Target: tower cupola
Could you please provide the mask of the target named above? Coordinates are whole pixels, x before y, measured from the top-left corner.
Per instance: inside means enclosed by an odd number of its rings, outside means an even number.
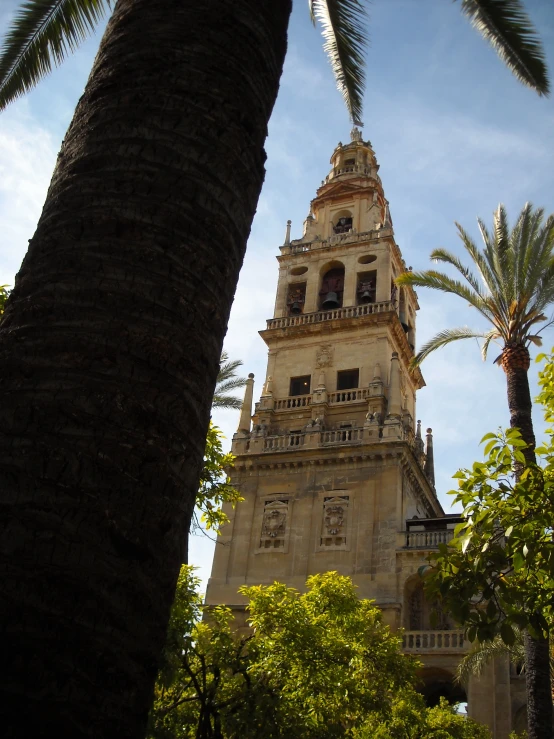
[[[353,127],[350,135],[351,139],[348,144],[339,143],[333,152],[330,161],[332,168],[325,181],[326,182],[334,181],[338,179],[349,179],[354,176],[361,176],[377,178],[377,174],[379,167],[370,140],[364,141],[362,138],[362,134],[359,128]]]

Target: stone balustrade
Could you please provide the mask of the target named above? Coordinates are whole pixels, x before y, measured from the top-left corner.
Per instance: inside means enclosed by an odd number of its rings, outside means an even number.
[[[275,410],[279,410],[294,409],[302,407],[306,407],[310,405],[312,400],[312,395],[302,395],[300,396],[290,396],[286,398],[275,401]]]
[[[349,243],[353,243],[359,241],[375,240],[384,238],[392,235],[392,229],[388,227],[382,227],[379,229],[375,229],[358,233],[356,230],[351,230],[344,233],[331,235],[327,240],[317,238],[311,241],[295,243],[285,244],[279,248],[282,254],[298,254],[321,249],[338,244]]]
[[[315,429],[298,432],[268,435],[253,435],[251,444],[244,451],[256,453],[262,450],[265,452],[286,451],[292,448],[303,446],[315,447],[322,446],[359,444],[363,442],[370,443],[384,443],[391,440],[405,441],[413,447],[413,433],[399,423],[390,426],[384,425],[381,434],[378,426],[372,426],[340,428],[320,431]],[[405,545],[412,548],[432,546],[423,539],[432,532],[409,532],[401,535],[409,538],[410,543]],[[433,532],[437,534],[437,540],[447,541],[439,537],[450,537],[451,531]],[[257,443],[263,439],[263,446]],[[420,463],[424,464],[424,456]],[[311,396],[297,396],[307,398]]]
[[[364,388],[354,389],[339,391],[328,393],[328,403],[332,404],[343,403],[351,403],[366,400],[370,395],[370,388]]]
[[[278,436],[272,436],[264,438],[264,443],[263,452],[271,451],[286,451],[292,448],[296,448],[304,445],[306,435],[302,433],[290,434]]]
[[[331,444],[351,443],[352,442],[362,441],[364,437],[364,428],[346,428],[344,429],[339,429],[320,432],[320,443],[324,445]]]
[[[467,651],[469,644],[465,638],[463,630],[420,630],[416,631],[405,631],[402,636],[402,648],[404,652],[460,652]]]
[[[424,549],[437,548],[441,543],[446,544],[453,538],[454,532],[452,529],[442,529],[444,530],[406,531],[406,542],[405,547],[413,549],[419,548]]]
[[[389,300],[384,302],[370,303],[354,306],[342,307],[326,311],[320,311],[304,314],[286,316],[267,320],[267,330],[312,324],[316,324],[327,321],[348,318],[355,318],[372,314],[389,312],[395,310],[395,303]]]

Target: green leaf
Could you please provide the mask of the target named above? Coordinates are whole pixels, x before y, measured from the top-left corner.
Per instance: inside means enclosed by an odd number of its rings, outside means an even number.
[[[480,445],[481,444],[490,439],[492,439],[497,442],[497,435],[491,432],[490,432],[486,434],[485,434],[480,441]]]
[[[501,625],[500,632],[501,637],[503,642],[509,646],[514,646],[516,639],[516,635],[511,625],[504,620]]]

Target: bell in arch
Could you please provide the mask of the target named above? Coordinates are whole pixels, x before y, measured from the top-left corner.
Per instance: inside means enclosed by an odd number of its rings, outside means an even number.
[[[298,301],[294,301],[296,302],[293,302],[290,308],[290,313],[296,315],[301,313],[302,309],[300,304]]]
[[[339,304],[338,296],[336,292],[327,292],[324,300],[322,304],[322,309],[332,309],[340,307],[340,302]]]
[[[369,289],[365,288],[360,294],[360,302],[365,303],[372,302],[372,295]]]

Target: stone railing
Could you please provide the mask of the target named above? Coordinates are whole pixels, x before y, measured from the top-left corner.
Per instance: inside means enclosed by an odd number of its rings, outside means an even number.
[[[296,254],[311,251],[313,242],[305,242],[298,244],[291,244],[289,248],[291,254]],[[318,244],[317,248],[321,248],[321,244],[325,244],[328,242],[317,242]]]
[[[347,428],[320,432],[320,443],[324,445],[331,444],[349,443],[363,440],[364,432],[364,428]]]
[[[348,403],[366,400],[370,395],[370,388],[362,388],[360,389],[352,389],[333,392],[328,394],[328,401],[330,404],[343,403]]]
[[[305,445],[304,444],[305,438],[305,434],[302,433],[298,434],[290,434],[279,436],[266,437],[264,440],[264,444],[263,451],[285,451]]]
[[[329,445],[350,444],[350,443],[362,441],[364,437],[364,428],[349,428],[318,432],[318,445]],[[306,432],[264,437],[263,452],[285,451],[304,446],[306,442]]]
[[[423,651],[442,652],[455,652],[466,651],[469,645],[462,630],[443,630],[435,631],[420,630],[416,631],[405,631],[402,637],[402,649],[406,652],[419,652]]]
[[[412,549],[419,548],[425,549],[430,548],[437,548],[442,543],[447,544],[453,537],[454,531],[451,529],[442,529],[444,530],[412,531],[406,531],[406,542],[405,546]]]
[[[275,401],[275,410],[296,409],[294,408],[306,407],[311,404],[312,396],[310,395],[302,395],[300,396],[292,396],[282,399]]]
[[[367,166],[359,165],[348,165],[341,168],[335,168],[334,167],[331,178],[328,174],[326,181],[328,181],[339,175],[349,173],[358,173],[362,174],[371,175],[371,168]]]
[[[327,311],[320,311],[311,313],[287,316],[267,320],[267,329],[274,329],[311,324],[315,324],[327,321],[346,318],[355,318],[368,315],[387,312],[395,310],[395,305],[391,300],[377,303],[369,303],[356,306],[342,307]]]
[[[363,240],[378,239],[391,235],[392,231],[389,227],[382,227],[382,228],[358,233],[355,229],[344,233],[331,235],[328,239],[321,239],[317,238],[311,241],[296,243],[285,244],[279,248],[283,254],[298,254],[321,249],[341,243],[349,243]]]

